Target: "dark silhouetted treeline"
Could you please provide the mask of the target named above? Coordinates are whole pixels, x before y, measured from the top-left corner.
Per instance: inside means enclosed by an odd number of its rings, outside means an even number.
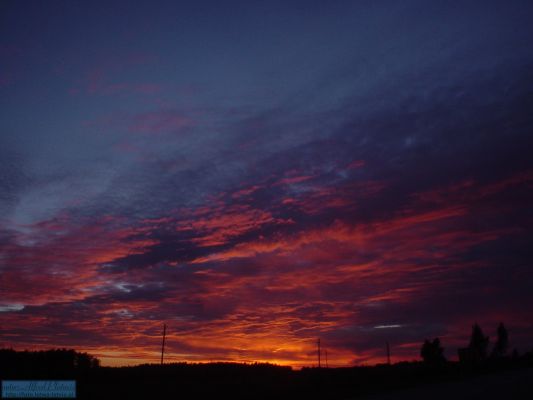
[[[533,351],[518,356],[516,350],[509,354],[509,334],[502,323],[498,327],[491,351],[489,337],[485,336],[480,326],[475,324],[467,347],[459,350],[460,362],[448,362],[444,356],[444,348],[439,338],[423,341],[420,354],[423,361],[405,362],[389,365],[364,366],[340,368],[304,368],[300,370],[264,363],[247,364],[233,363],[192,363],[146,364],[130,367],[101,367],[97,358],[88,354],[65,349],[32,352],[9,349],[0,350],[0,379],[76,379],[78,399],[102,399],[227,398],[240,399],[303,398],[338,399],[371,396],[396,396],[394,398],[411,398],[410,391],[419,391],[412,398],[479,398],[483,400],[509,398],[533,398]]]
[[[304,368],[300,370],[268,364],[209,363],[203,364],[175,363],[162,365],[148,364],[131,367],[99,367],[94,358],[71,350],[57,350],[42,352],[16,352],[12,350],[0,350],[0,379],[73,379],[77,381],[78,399],[212,398],[260,399],[273,398],[355,398],[366,395],[400,391],[415,387],[452,382],[469,382],[479,376],[493,376],[498,379],[499,374],[525,370],[531,372],[528,382],[533,382],[533,353],[527,353],[516,358],[487,359],[485,363],[474,366],[457,362],[441,362],[428,364],[424,362],[404,362],[390,365],[338,368]],[[514,396],[519,389],[521,395],[523,388],[510,388]],[[84,359],[81,364],[75,359]],[[432,397],[430,388],[427,397]],[[461,399],[460,392],[456,397]]]
[[[57,376],[73,376],[79,373],[85,373],[90,370],[99,367],[100,363],[98,359],[90,354],[77,352],[75,350],[61,349],[55,349],[43,351],[16,351],[12,349],[0,349],[0,379],[13,378],[29,376],[48,376],[52,377]]]
[[[472,326],[471,338],[467,347],[458,349],[458,353],[459,361],[463,364],[474,366],[483,364],[488,360],[501,360],[510,357],[517,358],[518,354],[515,348],[511,356],[508,355],[509,339],[509,334],[503,323],[500,323],[497,329],[496,340],[489,355],[490,338],[484,334],[480,326],[477,323]],[[438,364],[446,362],[444,355],[444,350],[438,337],[431,341],[427,339],[423,343],[420,354],[424,362],[428,364]]]

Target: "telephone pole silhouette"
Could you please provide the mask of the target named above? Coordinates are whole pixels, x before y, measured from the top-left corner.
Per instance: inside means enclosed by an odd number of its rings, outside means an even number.
[[[318,368],[321,368],[321,355],[320,342],[320,338],[318,338],[317,341],[317,347],[318,363]]]
[[[162,343],[161,356],[161,365],[163,365],[164,357],[165,337],[166,339],[166,324],[164,324],[163,337]]]

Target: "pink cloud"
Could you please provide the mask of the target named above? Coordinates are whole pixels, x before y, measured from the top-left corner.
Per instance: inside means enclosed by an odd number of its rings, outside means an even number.
[[[9,275],[0,276],[0,286],[10,301],[25,304],[70,304],[88,314],[72,315],[62,312],[57,315],[6,313],[6,325],[26,330],[8,332],[8,340],[16,344],[48,347],[72,343],[79,349],[96,353],[108,365],[154,361],[153,339],[159,335],[162,320],[168,323],[168,361],[266,361],[296,366],[313,365],[316,336],[322,336],[332,366],[383,362],[383,329],[375,329],[378,325],[414,324],[398,330],[399,334],[416,335],[417,323],[426,323],[416,311],[441,296],[453,298],[461,289],[468,291],[472,288],[458,284],[461,276],[487,269],[487,260],[459,258],[458,254],[514,233],[519,228],[479,229],[462,223],[471,216],[479,199],[496,195],[514,185],[531,185],[529,174],[521,174],[489,185],[468,181],[413,196],[401,211],[372,221],[341,220],[289,233],[281,229],[267,238],[253,238],[232,245],[231,239],[267,226],[281,226],[291,222],[278,219],[269,211],[242,204],[224,203],[224,199],[244,199],[260,185],[244,187],[235,198],[229,192],[206,206],[173,211],[179,218],[168,215],[141,220],[139,227],[125,227],[122,220],[108,215],[94,224],[77,226],[67,218],[42,222],[32,228],[39,234],[35,245],[23,247],[15,243],[3,248],[13,266]],[[175,261],[171,264],[179,268],[138,268],[123,274],[98,274],[94,266],[130,255],[143,254],[154,243],[147,234],[161,228],[191,234],[194,243],[201,247],[224,244],[231,247],[198,258],[188,265]],[[502,319],[526,330],[527,312],[518,309],[512,312],[497,306],[480,315],[464,309],[459,315],[438,315],[447,326],[434,328],[446,347],[459,347],[467,342],[470,325],[475,317],[489,332],[491,324]],[[132,296],[105,297],[105,302],[88,303],[78,308],[77,303],[105,286],[120,285],[122,281],[142,285],[165,277],[165,301]],[[393,343],[393,361],[417,359],[423,337],[406,336]],[[337,192],[332,188],[315,188],[317,206],[320,198],[334,203],[358,191],[348,185]],[[49,335],[52,323],[70,331],[82,330],[86,340]],[[480,287],[481,293],[496,295],[499,287]],[[403,309],[409,310],[409,321],[396,321]],[[91,344],[94,337],[102,340]]]

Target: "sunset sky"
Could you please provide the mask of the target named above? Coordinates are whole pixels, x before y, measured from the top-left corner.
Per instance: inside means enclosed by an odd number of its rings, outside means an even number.
[[[268,361],[297,367],[316,364],[316,339],[320,337],[331,367],[384,362],[386,341],[390,341],[393,361],[418,359],[423,339],[440,337],[449,358],[456,358],[456,348],[467,345],[472,324],[478,322],[493,342],[499,321],[508,326],[511,348],[533,349],[533,3],[529,1],[39,1],[1,1],[0,6],[0,346],[19,350],[64,347],[93,353],[107,366],[158,362],[163,324],[167,323],[167,361]]]

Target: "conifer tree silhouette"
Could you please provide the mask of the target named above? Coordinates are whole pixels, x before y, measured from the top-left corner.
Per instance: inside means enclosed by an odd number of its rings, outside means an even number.
[[[443,354],[444,350],[440,343],[440,339],[436,337],[433,341],[425,340],[422,346],[421,351],[421,356],[424,362],[428,364],[437,364],[445,362],[446,360]]]
[[[487,357],[487,352],[489,341],[489,337],[484,335],[482,330],[480,326],[476,323],[473,327],[470,342],[468,348],[470,352],[473,361],[477,362],[485,360]]]
[[[491,357],[496,358],[501,358],[505,356],[507,352],[508,346],[508,333],[503,323],[500,323],[497,330],[497,338],[492,351]]]

